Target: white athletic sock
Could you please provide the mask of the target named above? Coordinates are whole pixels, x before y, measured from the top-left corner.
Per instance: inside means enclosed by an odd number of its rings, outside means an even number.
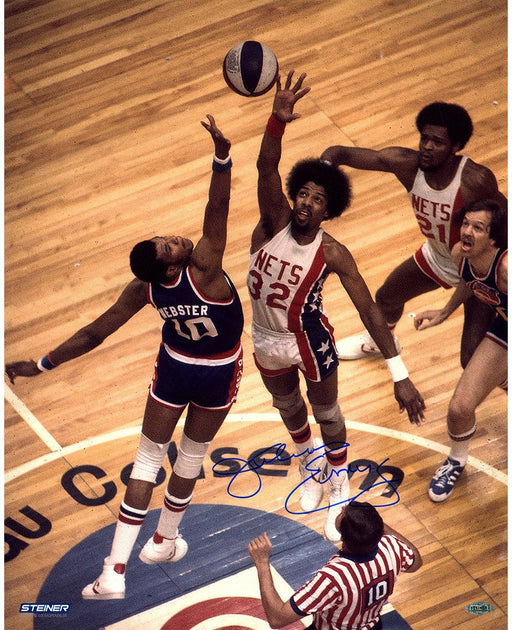
[[[469,446],[470,440],[459,441],[455,441],[450,438],[450,452],[449,457],[457,461],[462,465],[466,465],[468,458]]]
[[[305,451],[314,452],[315,446],[314,439],[312,435],[310,426],[309,421],[307,421],[302,427],[297,430],[293,431],[288,430],[291,437],[296,450],[296,454],[302,454],[307,452]]]
[[[188,498],[182,499],[171,495],[166,491],[164,500],[164,504],[161,510],[157,528],[157,532],[165,538],[171,539],[176,537],[178,533],[178,527],[184,515],[186,509],[190,503],[192,498],[192,493]]]
[[[141,510],[133,508],[127,505],[123,501],[121,504],[109,558],[110,563],[115,564],[126,564],[129,558],[143,522],[148,510]]]

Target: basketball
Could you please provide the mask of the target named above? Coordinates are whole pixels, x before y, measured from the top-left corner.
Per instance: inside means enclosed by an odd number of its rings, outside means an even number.
[[[276,56],[269,47],[257,41],[244,41],[231,48],[226,55],[223,62],[223,74],[227,85],[237,94],[248,97],[260,96],[270,90],[276,81],[279,68]]]

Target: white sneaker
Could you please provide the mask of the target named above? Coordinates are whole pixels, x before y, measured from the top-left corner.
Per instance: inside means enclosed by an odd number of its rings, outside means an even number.
[[[179,533],[176,538],[168,539],[164,538],[156,532],[147,542],[141,551],[139,555],[140,560],[146,564],[156,564],[166,562],[176,562],[185,556],[188,550],[188,545]]]
[[[299,458],[299,473],[303,482],[300,486],[300,502],[302,510],[307,513],[316,509],[322,500],[323,492],[323,484],[320,482],[323,480],[325,461],[323,444],[319,439],[315,439],[315,451]],[[306,467],[310,464],[309,471]],[[315,474],[316,469],[320,472]]]
[[[331,476],[327,483],[327,490],[329,505],[328,515],[324,524],[324,535],[326,539],[334,543],[340,542],[341,535],[336,526],[336,519],[349,499],[350,489],[348,474],[345,472],[338,476],[335,472],[331,472]]]
[[[337,355],[339,360],[353,360],[363,358],[367,356],[380,356],[381,352],[367,330],[362,333],[344,338],[337,342],[336,345]],[[401,350],[400,344],[396,336],[393,337],[397,353]]]
[[[84,587],[82,591],[82,599],[89,599],[104,600],[113,599],[123,599],[125,596],[125,565],[119,564],[118,565],[108,564],[109,558],[105,558],[102,574],[94,582]]]

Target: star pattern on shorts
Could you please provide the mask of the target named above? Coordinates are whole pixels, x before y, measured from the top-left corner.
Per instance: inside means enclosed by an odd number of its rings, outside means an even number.
[[[325,368],[329,368],[330,366],[334,361],[332,354],[329,354],[325,361],[324,361],[323,365],[327,367]]]
[[[327,341],[324,341],[318,350],[317,351],[323,354],[325,354],[329,349],[329,345]]]

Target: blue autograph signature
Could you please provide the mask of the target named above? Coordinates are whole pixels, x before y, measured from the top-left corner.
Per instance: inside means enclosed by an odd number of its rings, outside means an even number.
[[[249,460],[235,457],[226,458],[214,464],[212,470],[219,476],[231,476],[227,489],[228,494],[235,498],[245,499],[253,497],[261,490],[262,482],[258,470],[267,464],[278,462],[285,462],[309,453],[309,455],[321,450],[318,456],[310,460],[305,467],[310,476],[300,482],[289,494],[286,498],[284,506],[287,512],[298,515],[330,509],[329,506],[320,507],[308,512],[292,510],[288,505],[294,500],[293,495],[304,484],[312,478],[321,484],[326,484],[334,474],[347,473],[350,477],[357,472],[370,472],[372,468],[371,464],[362,466],[349,463],[347,467],[338,471],[331,471],[327,476],[325,469],[324,447],[327,452],[329,446],[338,449],[349,444],[342,444],[335,442],[312,450],[307,449],[302,453],[289,455],[286,450],[286,444],[278,443],[259,451],[257,455]],[[375,469],[374,474],[376,481],[370,486],[363,489],[357,494],[339,502],[337,505],[352,502],[371,490],[383,485],[387,487],[391,494],[390,501],[382,505],[373,505],[377,507],[384,507],[393,505],[399,502],[400,498],[397,488],[394,484],[394,480],[386,477],[383,468],[389,458],[385,458]],[[230,461],[242,462],[242,467],[235,473],[215,470],[218,464],[225,464]],[[249,485],[253,486],[252,490],[248,490]],[[242,481],[241,475],[246,475]]]

